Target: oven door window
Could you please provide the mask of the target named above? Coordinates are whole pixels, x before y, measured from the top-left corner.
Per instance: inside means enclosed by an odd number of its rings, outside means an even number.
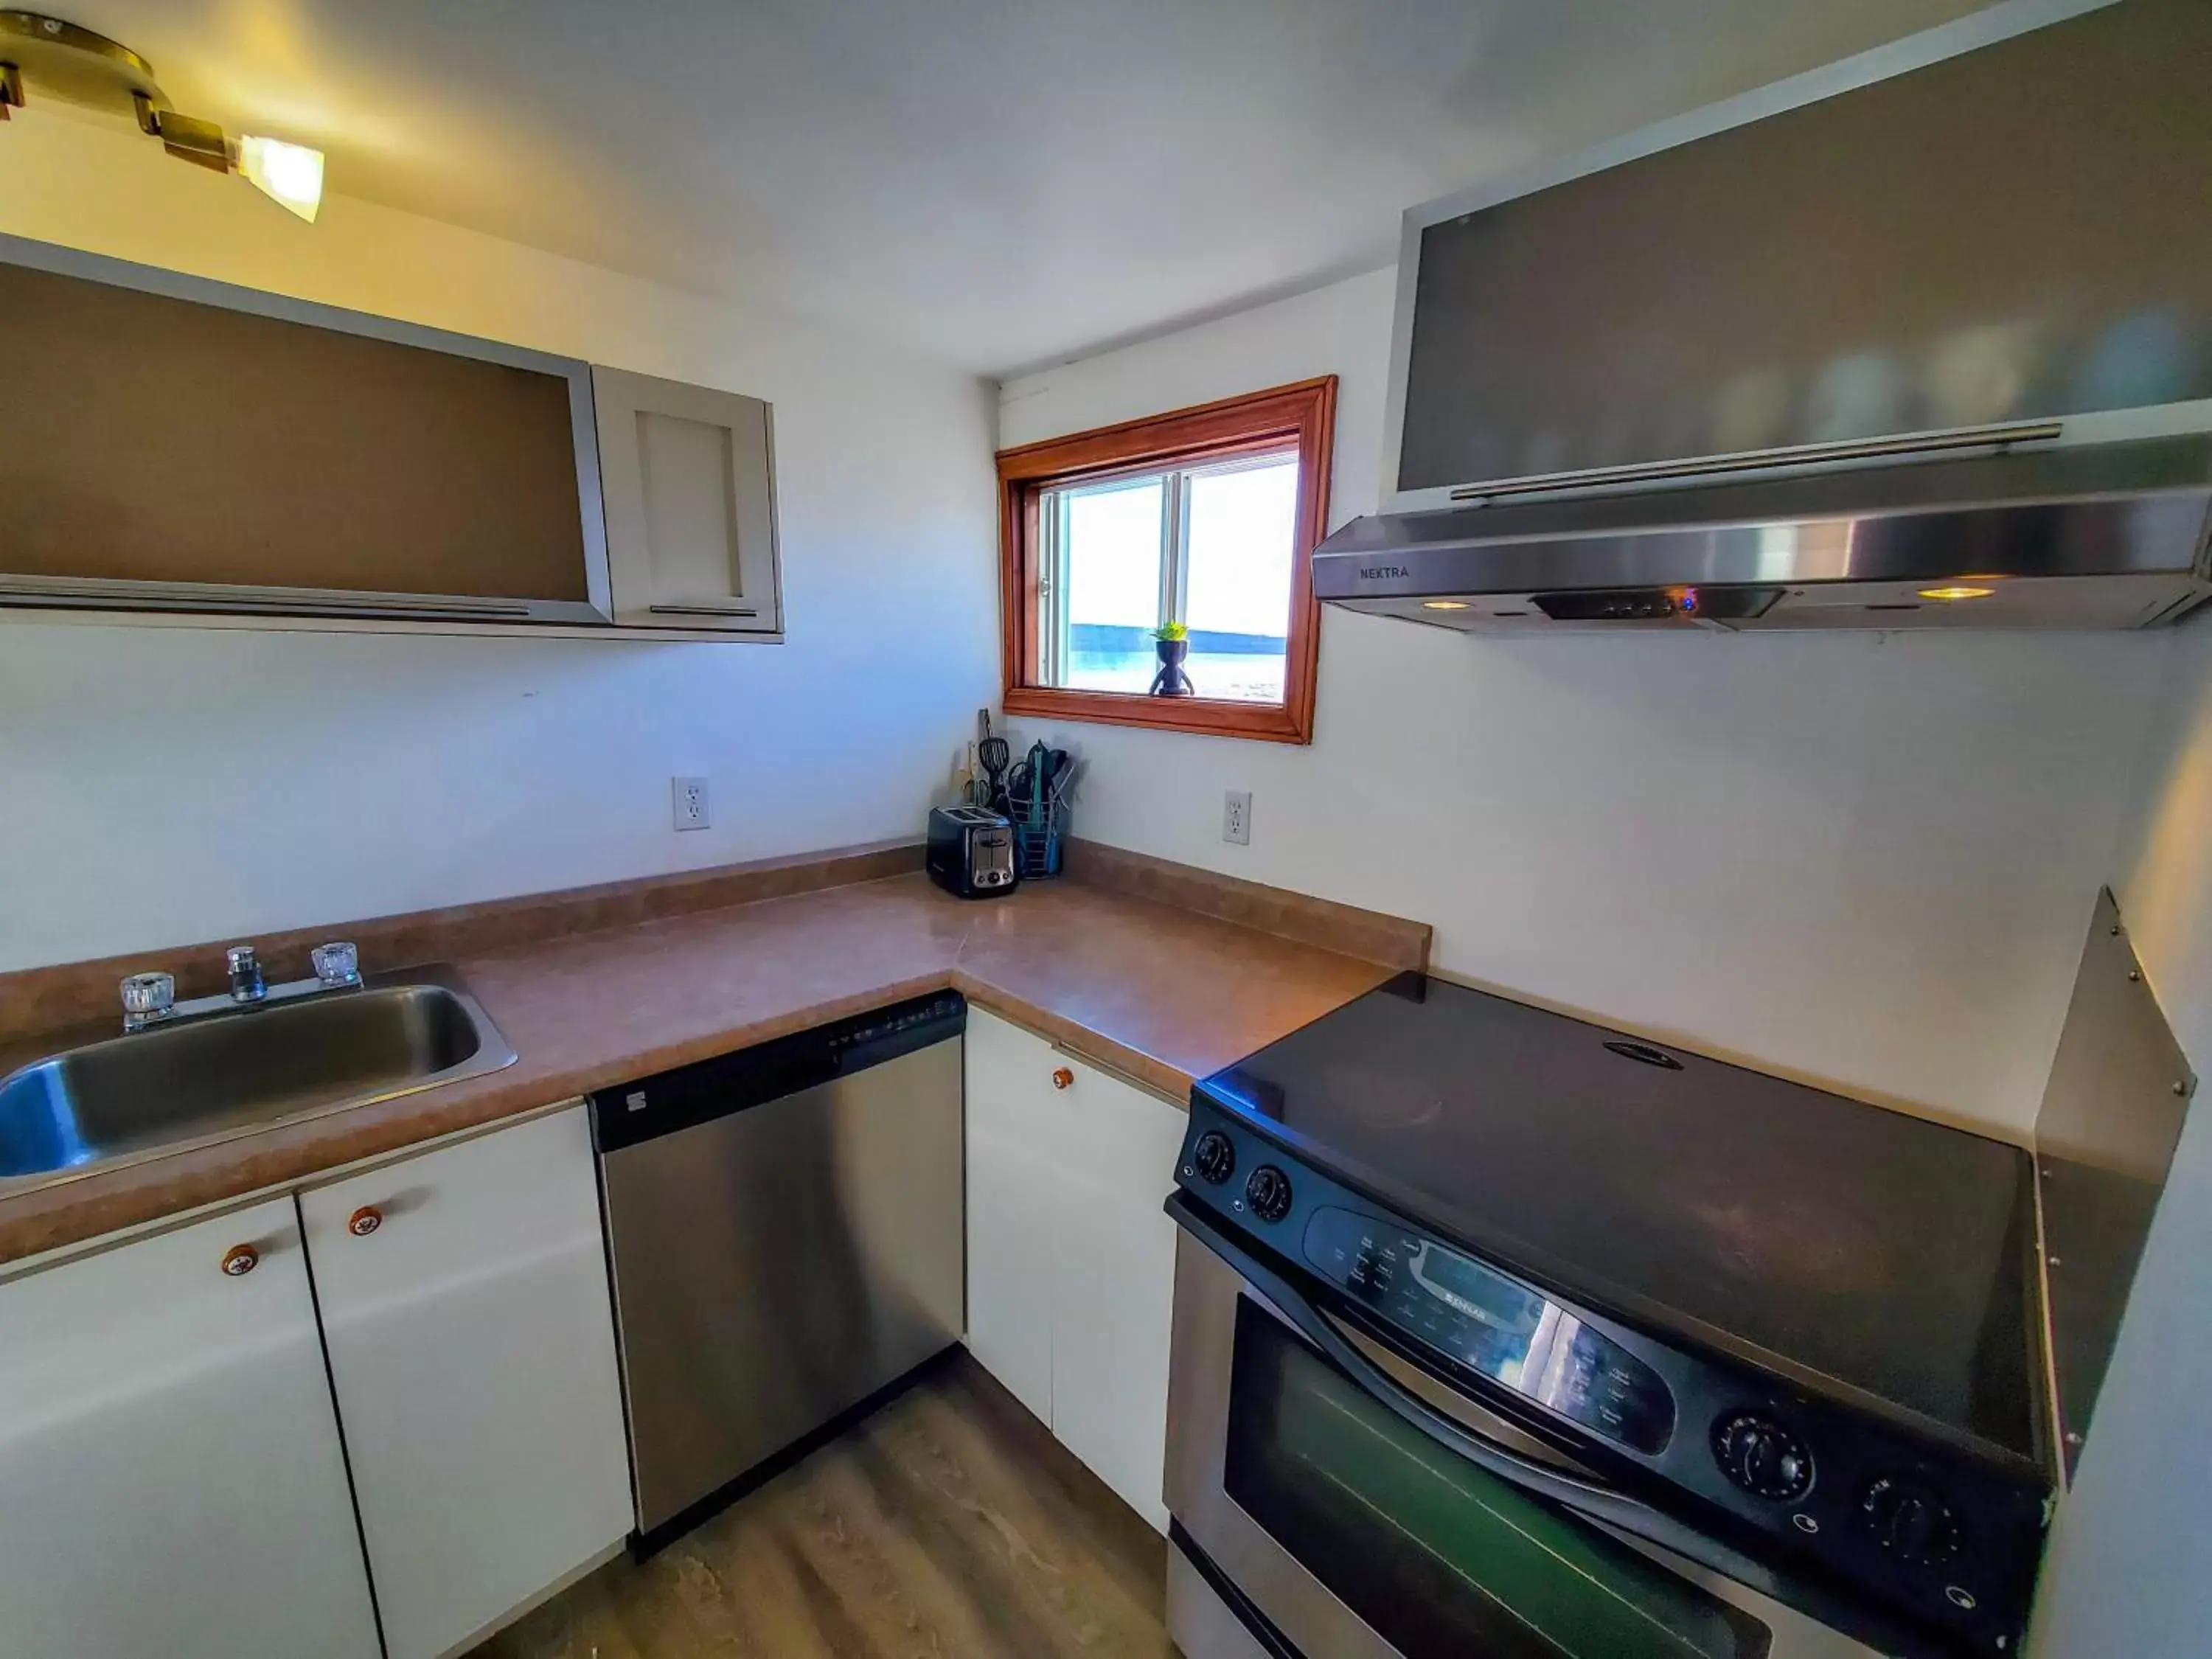
[[[1227,1493],[1303,1566],[1407,1659],[1762,1659],[1771,1641],[1765,1626],[1547,1502],[1522,1493],[1406,1424],[1249,1299],[1239,1297],[1224,1470]]]

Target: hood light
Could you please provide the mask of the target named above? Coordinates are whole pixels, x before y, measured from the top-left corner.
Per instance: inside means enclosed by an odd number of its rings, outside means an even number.
[[[1996,592],[1992,587],[1963,585],[1945,585],[1919,590],[1918,597],[1923,599],[1942,602],[1964,601],[1990,597]]]
[[[1441,599],[1423,602],[1423,608],[1432,611],[1462,611],[1471,608],[1468,603],[1452,599]]]

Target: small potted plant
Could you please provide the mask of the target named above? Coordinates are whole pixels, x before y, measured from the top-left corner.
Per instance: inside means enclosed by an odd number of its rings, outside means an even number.
[[[1196,690],[1183,666],[1189,649],[1188,629],[1182,621],[1170,621],[1153,630],[1160,666],[1149,690],[1151,696],[1163,697],[1194,696]]]

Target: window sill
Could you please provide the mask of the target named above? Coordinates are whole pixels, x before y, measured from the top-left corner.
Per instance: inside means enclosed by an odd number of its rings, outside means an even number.
[[[1031,686],[1012,686],[1004,691],[1003,705],[1006,714],[1100,723],[1306,745],[1312,741],[1312,710],[1308,707],[1194,698],[1172,698]]]

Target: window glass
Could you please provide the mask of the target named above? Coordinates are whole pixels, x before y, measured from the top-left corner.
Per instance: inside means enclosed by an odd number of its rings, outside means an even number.
[[[1160,623],[1165,547],[1162,525],[1167,479],[1155,477],[1054,492],[1060,512],[1059,526],[1065,599],[1063,672],[1054,682],[1075,689],[1146,693],[1158,665],[1152,630]]]
[[[1188,475],[1187,574],[1183,616],[1192,635],[1187,669],[1200,696],[1280,703],[1284,696],[1297,492],[1297,464],[1292,456]]]
[[[1185,670],[1200,697],[1280,704],[1285,697],[1298,482],[1297,458],[1291,453],[1050,489],[1040,501],[1051,553],[1042,600],[1040,668],[1043,684],[1079,690],[1146,694],[1160,668],[1154,629],[1178,619],[1190,630]]]

